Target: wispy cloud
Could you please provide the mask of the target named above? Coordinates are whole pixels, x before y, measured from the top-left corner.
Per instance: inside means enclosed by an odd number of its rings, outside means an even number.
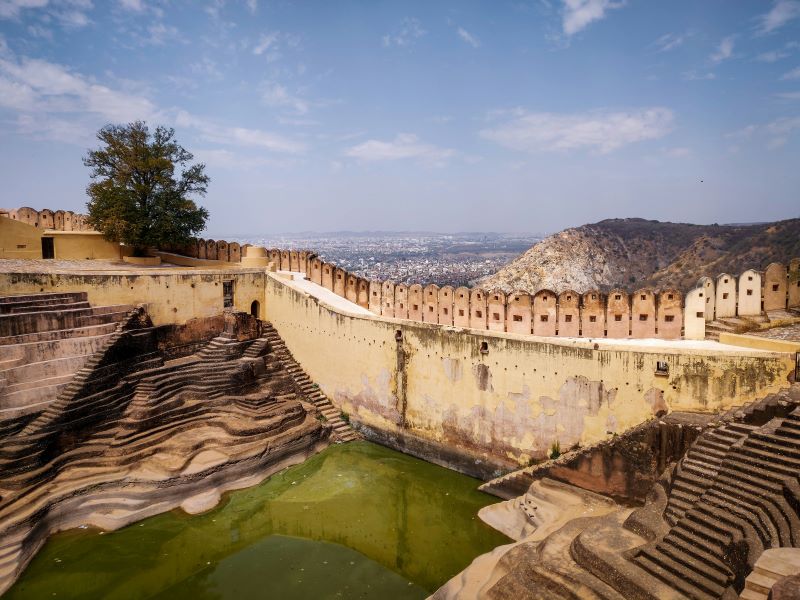
[[[721,41],[714,52],[709,57],[710,62],[715,65],[720,63],[732,57],[733,53],[735,36],[728,36],[721,40]]]
[[[138,120],[165,123],[193,129],[204,139],[221,144],[259,148],[282,154],[301,154],[307,149],[304,143],[281,135],[257,129],[221,125],[179,109],[161,110],[145,96],[110,87],[61,65],[43,60],[24,57],[18,59],[10,52],[0,53],[0,107],[12,112],[15,120],[9,121],[21,133],[40,138],[80,144],[85,144],[99,127],[109,122],[122,123]]]
[[[4,18],[15,19],[19,17],[21,12],[25,9],[42,8],[48,5],[48,0],[0,0],[0,18]]]
[[[465,42],[470,45],[474,48],[480,47],[481,43],[479,39],[469,32],[462,27],[458,27],[457,32],[459,37]]]
[[[760,62],[773,63],[790,56],[790,53],[782,50],[777,50],[773,51],[770,51],[759,54],[755,57],[755,60]]]
[[[264,90],[262,93],[262,100],[267,106],[288,108],[298,115],[305,115],[309,110],[309,102],[295,94],[291,93],[284,85],[276,82],[267,82],[264,86]]]
[[[37,59],[22,58],[19,62],[13,59],[0,59],[0,77],[4,77],[6,86],[17,90],[15,97],[24,94],[31,100],[27,106],[10,106],[27,112],[76,113],[89,113],[111,121],[123,121],[151,118],[157,113],[155,106],[145,98],[118,91],[96,83],[60,65]],[[7,99],[4,95],[0,95],[0,104],[6,103]]]
[[[142,43],[152,45],[163,45],[171,41],[183,41],[183,38],[179,31],[176,27],[161,22],[157,22],[147,26],[147,36],[142,39]]]
[[[36,9],[44,9],[43,16],[44,20],[58,23],[67,29],[78,29],[92,23],[86,12],[93,8],[92,0],[0,0],[0,19],[18,19],[23,16],[24,11],[32,11]]]
[[[685,42],[689,35],[687,34],[666,33],[656,40],[653,45],[656,46],[659,51],[666,52],[679,47]]]
[[[785,73],[781,76],[781,80],[791,80],[800,79],[800,66]]]
[[[800,100],[800,91],[795,91],[793,92],[788,92],[776,93],[776,97],[786,100]]]
[[[258,41],[252,46],[252,53],[257,56],[264,56],[268,62],[274,62],[281,58],[284,49],[289,48],[295,48],[300,44],[300,40],[297,36],[277,31],[270,31],[260,35]]]
[[[128,10],[134,12],[144,12],[146,7],[144,1],[145,0],[119,0],[119,4],[123,9]]]
[[[630,144],[663,137],[671,131],[674,118],[672,111],[661,106],[624,112],[615,112],[604,110],[585,113],[532,113],[519,109],[512,112],[511,118],[496,126],[484,129],[479,133],[482,137],[512,149],[529,152],[592,150],[602,153],[608,153]]]
[[[700,73],[695,70],[689,70],[682,74],[683,79],[689,81],[695,81],[712,80],[716,79],[716,75],[712,72]]]
[[[601,20],[606,16],[606,12],[613,9],[621,8],[625,4],[624,1],[615,2],[611,0],[563,0],[562,23],[562,28],[565,35],[570,36],[582,30],[595,21]]]
[[[262,130],[241,127],[220,125],[205,118],[196,116],[184,111],[178,111],[175,121],[175,125],[183,127],[189,127],[198,131],[204,139],[216,143],[237,146],[246,146],[260,148],[279,153],[292,154],[300,154],[306,151],[306,144],[275,133]]]
[[[790,117],[782,117],[765,124],[750,124],[738,130],[726,134],[726,137],[741,140],[749,140],[757,138],[761,138],[769,149],[776,149],[782,147],[787,142],[789,137],[794,134],[795,131],[800,130],[800,117],[794,116]]]
[[[665,150],[664,153],[667,156],[671,158],[685,158],[691,156],[692,152],[690,148],[686,147],[674,147]]]
[[[279,32],[269,32],[261,35],[258,42],[254,46],[252,50],[253,54],[259,56],[266,52],[277,44],[279,36]]]
[[[384,35],[382,38],[382,43],[384,47],[389,47],[393,46],[400,47],[412,46],[417,40],[425,35],[427,31],[423,29],[419,20],[415,18],[407,18],[403,20],[400,28],[397,32]]]
[[[451,149],[442,148],[420,141],[416,135],[407,133],[400,133],[392,141],[384,141],[371,139],[347,149],[344,155],[364,161],[389,161],[409,159],[417,159],[435,165],[440,165],[455,154]]]
[[[272,157],[255,155],[251,152],[245,153],[236,152],[226,149],[201,148],[193,152],[196,158],[210,167],[230,170],[247,171],[265,167],[275,167],[286,168],[295,165],[299,159],[293,157],[282,157],[278,158]]]
[[[771,33],[780,28],[791,21],[800,17],[800,1],[794,0],[776,0],[773,5],[770,11],[758,17],[757,33],[762,35]]]

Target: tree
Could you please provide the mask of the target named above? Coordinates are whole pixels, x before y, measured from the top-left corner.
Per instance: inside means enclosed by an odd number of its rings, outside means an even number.
[[[104,146],[99,149],[89,151],[83,162],[91,171],[92,182],[87,186],[89,223],[109,240],[132,246],[135,256],[143,256],[148,247],[174,247],[188,243],[195,234],[203,230],[209,215],[207,210],[195,204],[190,195],[205,195],[210,178],[204,173],[204,164],[188,165],[194,156],[174,140],[175,129],[159,126],[151,133],[145,122],[138,121],[125,125],[108,125],[99,130],[97,136]],[[176,169],[180,169],[180,176],[176,179]]]

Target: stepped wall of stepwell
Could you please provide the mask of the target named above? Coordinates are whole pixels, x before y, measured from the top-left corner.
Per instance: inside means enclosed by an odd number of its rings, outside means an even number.
[[[562,449],[599,442],[669,410],[708,412],[723,410],[782,388],[794,370],[794,354],[704,347],[665,342],[657,346],[630,342],[615,345],[612,341],[542,339],[500,331],[470,331],[456,327],[369,314],[368,310],[335,306],[309,293],[280,273],[266,273],[265,317],[275,325],[292,353],[319,386],[365,435],[386,444],[480,477],[545,456],[556,441]],[[324,276],[326,264],[315,270]]]

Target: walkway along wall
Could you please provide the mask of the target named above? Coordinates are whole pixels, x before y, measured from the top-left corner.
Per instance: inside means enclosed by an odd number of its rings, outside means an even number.
[[[487,478],[497,470],[525,464],[532,458],[543,458],[556,441],[563,448],[590,444],[626,430],[666,410],[716,411],[760,397],[786,385],[787,375],[794,370],[793,354],[621,345],[605,342],[596,350],[593,342],[545,340],[500,332],[458,330],[425,323],[349,313],[314,298],[274,274],[266,274],[266,316],[278,330],[293,355],[333,401],[368,437],[473,475]]]

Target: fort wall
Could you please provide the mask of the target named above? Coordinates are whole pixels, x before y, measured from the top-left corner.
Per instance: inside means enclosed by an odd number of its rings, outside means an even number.
[[[705,339],[705,323],[718,318],[760,315],[763,311],[800,307],[800,259],[794,259],[789,268],[777,263],[769,266],[763,277],[757,270],[747,270],[738,277],[724,273],[714,278],[704,276],[685,298],[679,290],[672,288],[661,290],[642,288],[632,292],[617,288],[606,294],[593,290],[581,295],[573,290],[540,290],[533,295],[520,291],[507,294],[499,290],[459,287],[383,282],[367,282],[368,300],[361,304],[377,315],[433,324],[546,337],[637,339]],[[298,252],[298,263],[311,265],[304,272],[313,281],[341,296],[355,302],[358,277],[334,265],[321,262],[312,252]],[[277,260],[276,267],[282,270],[295,270],[287,252],[271,250],[269,255]]]
[[[487,476],[487,469],[506,468],[544,457],[555,441],[563,448],[594,443],[626,430],[653,416],[671,410],[706,412],[723,410],[780,389],[794,368],[794,356],[788,353],[695,349],[674,345],[654,346],[616,345],[609,341],[597,347],[591,341],[543,339],[503,332],[467,330],[391,318],[357,314],[329,305],[274,274],[266,274],[266,318],[274,324],[294,356],[333,401],[370,438],[475,475]]]

